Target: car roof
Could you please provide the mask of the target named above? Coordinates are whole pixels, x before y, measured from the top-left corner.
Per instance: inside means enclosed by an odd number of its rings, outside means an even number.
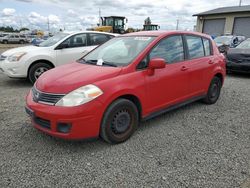
[[[114,36],[118,36],[120,34],[112,33],[105,32],[91,31],[64,31],[61,33],[64,33],[72,35],[76,34],[89,33],[94,33],[105,34]]]
[[[122,36],[152,36],[161,37],[172,34],[183,34],[196,35],[205,37],[210,38],[212,37],[208,35],[203,33],[187,31],[178,31],[172,30],[174,31],[167,31],[161,30],[159,31],[144,31],[129,33]]]

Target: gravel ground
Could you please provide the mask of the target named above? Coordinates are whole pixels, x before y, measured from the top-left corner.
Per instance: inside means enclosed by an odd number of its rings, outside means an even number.
[[[24,80],[11,79],[0,73],[0,175],[0,187],[120,187],[207,187],[211,188],[250,187],[250,80],[250,76],[233,75],[227,76],[219,101],[214,105],[208,106],[198,102],[165,114],[146,122],[142,123],[138,130],[127,142],[117,145],[109,145],[100,140],[70,142],[50,137],[34,129],[24,111],[25,102],[24,97],[32,85]]]

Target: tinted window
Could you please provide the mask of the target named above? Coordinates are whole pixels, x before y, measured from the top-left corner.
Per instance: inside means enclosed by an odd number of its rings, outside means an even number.
[[[99,45],[104,43],[110,39],[111,37],[109,35],[99,34],[90,34],[90,45]]]
[[[64,43],[68,44],[68,45],[70,48],[75,47],[82,47],[87,45],[87,35],[85,34],[79,34],[72,36],[63,42]]]
[[[163,58],[168,63],[172,63],[182,61],[184,60],[184,52],[182,38],[181,36],[172,36],[162,40],[158,45],[154,47],[150,54],[150,59],[155,58]]]
[[[204,56],[204,50],[202,41],[201,37],[191,36],[186,36],[187,44],[189,52],[189,56],[191,60],[192,59],[202,57]]]
[[[205,56],[207,56],[211,55],[211,49],[210,44],[210,40],[208,39],[203,38],[204,49],[205,51]]]

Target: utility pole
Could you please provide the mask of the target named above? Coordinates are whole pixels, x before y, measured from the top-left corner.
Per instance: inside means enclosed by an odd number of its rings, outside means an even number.
[[[242,4],[242,0],[239,1],[239,6],[243,5]]]
[[[50,33],[50,27],[49,16],[47,19],[48,29],[48,33]]]
[[[99,7],[99,26],[101,26],[101,9]]]
[[[176,28],[176,30],[179,30],[179,19],[177,19]]]

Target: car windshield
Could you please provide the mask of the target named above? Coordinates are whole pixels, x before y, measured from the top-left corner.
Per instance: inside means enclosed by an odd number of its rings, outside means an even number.
[[[216,38],[213,40],[217,43],[215,44],[230,44],[230,42],[232,38],[231,36],[220,36]]]
[[[120,37],[114,38],[105,43],[104,44],[83,57],[82,62],[87,63],[100,65],[121,66],[125,66],[131,63],[134,58],[136,58],[140,52],[145,49],[145,47],[156,37],[134,36],[129,36],[127,37]]]
[[[250,49],[250,38],[244,41],[235,48],[244,49]]]
[[[65,33],[61,33],[59,34],[58,34],[52,37],[47,39],[47,40],[43,42],[38,45],[40,47],[49,47],[55,44],[70,34]]]

